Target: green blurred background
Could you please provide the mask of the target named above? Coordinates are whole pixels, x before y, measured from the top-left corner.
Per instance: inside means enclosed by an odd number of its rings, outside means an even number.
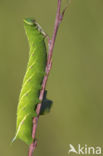
[[[53,66],[47,86],[48,94],[48,98],[53,100],[54,103],[50,114],[40,117],[37,130],[38,146],[35,152],[34,156],[68,156],[69,144],[73,144],[76,148],[77,144],[86,145],[90,146],[103,146],[103,74],[103,0],[73,0],[66,13],[63,22],[60,27],[55,46],[53,60]],[[16,109],[17,107],[19,94],[28,59],[28,54],[29,48],[23,26],[23,19],[26,17],[34,17],[42,26],[47,33],[51,36],[54,24],[57,0],[17,0],[19,1],[11,0],[0,0],[0,73],[0,124],[1,122],[0,131],[0,155],[5,156],[27,156],[28,146],[19,140],[17,140],[12,146],[10,143],[15,134],[16,116]],[[66,0],[63,0],[62,7],[65,6]]]

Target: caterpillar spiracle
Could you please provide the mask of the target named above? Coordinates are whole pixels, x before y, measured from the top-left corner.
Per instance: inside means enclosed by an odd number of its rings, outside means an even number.
[[[45,69],[47,61],[47,55],[45,42],[44,40],[46,35],[42,29],[39,25],[35,20],[31,18],[28,18],[24,20],[24,27],[28,40],[30,48],[29,57],[29,59],[26,72],[24,78],[20,94],[19,99],[19,101],[17,109],[17,119],[16,130],[16,134],[13,140],[17,139],[18,138],[25,142],[27,145],[31,144],[33,140],[32,137],[32,132],[33,122],[32,124],[33,117],[37,116],[36,111],[36,107],[39,102],[39,96],[43,79],[45,74]]]

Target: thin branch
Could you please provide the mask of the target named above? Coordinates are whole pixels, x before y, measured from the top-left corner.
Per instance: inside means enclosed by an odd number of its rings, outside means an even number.
[[[40,92],[39,100],[42,101],[43,99],[44,93],[46,86],[48,78],[52,65],[52,60],[53,50],[57,34],[58,30],[60,24],[63,19],[63,17],[67,7],[65,8],[64,9],[62,13],[60,13],[61,7],[61,0],[58,0],[57,10],[55,22],[53,36],[52,34],[52,39],[50,40],[49,38],[48,43],[48,56],[46,68],[46,75],[44,77],[42,84],[42,88]],[[34,141],[31,145],[30,144],[28,156],[32,156],[33,152],[35,149],[37,145],[37,140],[35,140],[35,138],[37,126],[38,121],[41,107],[42,104],[40,102],[37,106],[37,107],[36,111],[38,116],[33,118],[33,126],[32,137]]]
[[[37,145],[37,140],[34,141],[36,142],[33,142],[30,146],[28,155],[31,156],[32,156],[33,152],[35,149]]]

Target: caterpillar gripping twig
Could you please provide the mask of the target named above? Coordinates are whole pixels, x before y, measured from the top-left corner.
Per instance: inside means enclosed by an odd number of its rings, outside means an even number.
[[[14,139],[12,140],[14,140],[17,138],[21,139],[23,141],[27,144],[31,144],[33,140],[32,137],[33,117],[37,116],[36,111],[36,105],[40,102],[39,100],[39,96],[43,79],[45,74],[45,69],[47,62],[47,55],[46,48],[44,40],[46,35],[45,34],[41,27],[39,25],[34,19],[28,18],[24,20],[24,26],[29,43],[30,47],[29,58],[26,74],[25,74],[21,91],[19,99],[19,102],[17,110],[17,118],[16,135]]]

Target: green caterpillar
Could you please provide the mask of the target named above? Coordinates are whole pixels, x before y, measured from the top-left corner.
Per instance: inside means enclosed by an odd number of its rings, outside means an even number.
[[[31,144],[33,140],[32,137],[32,130],[33,122],[32,124],[33,117],[37,116],[36,111],[36,107],[39,102],[39,96],[43,79],[45,74],[45,69],[47,61],[46,45],[45,44],[44,40],[46,36],[46,35],[42,29],[39,25],[35,20],[31,18],[28,18],[24,20],[24,26],[29,43],[30,47],[29,58],[26,74],[25,74],[21,91],[19,99],[19,102],[17,110],[17,118],[16,135],[13,141],[18,138],[25,142],[27,145]]]

